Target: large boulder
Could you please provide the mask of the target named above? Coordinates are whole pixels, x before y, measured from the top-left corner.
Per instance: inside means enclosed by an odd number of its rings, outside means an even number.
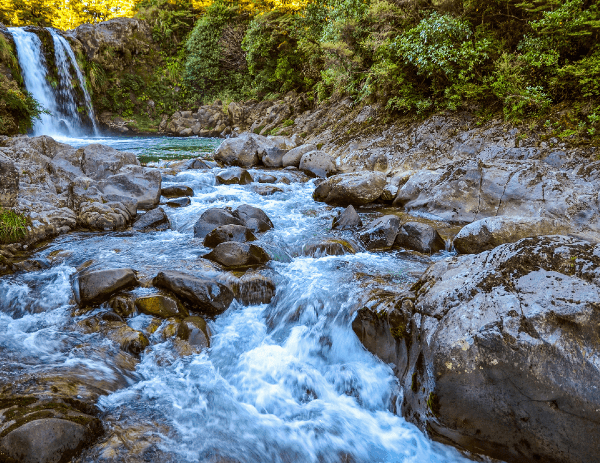
[[[126,152],[120,151],[108,146],[97,144],[91,144],[80,149],[76,155],[81,159],[81,168],[86,176],[95,180],[101,180],[115,174],[121,170],[124,166],[129,165],[139,166],[139,162],[135,154]]]
[[[230,165],[244,167],[250,167],[258,165],[265,149],[275,147],[273,143],[266,137],[251,133],[241,133],[238,137],[225,139],[215,152],[214,159],[226,165]]]
[[[313,193],[313,198],[318,201],[337,206],[360,205],[371,203],[380,197],[386,185],[386,175],[379,172],[356,172],[351,173],[335,175],[320,183]]]
[[[217,184],[222,184],[226,185],[235,184],[245,185],[253,182],[253,178],[247,170],[238,167],[234,167],[226,170],[220,173],[215,176]]]
[[[19,188],[19,173],[13,161],[6,157],[0,154],[0,207],[15,207]]]
[[[274,226],[267,214],[259,208],[245,204],[240,206],[233,211],[233,215],[239,219],[245,226],[255,232],[264,232],[273,228]]]
[[[194,236],[198,238],[205,238],[210,232],[223,225],[233,225],[246,226],[245,221],[233,214],[230,210],[222,208],[211,208],[204,212],[197,221],[194,226]]]
[[[203,256],[205,258],[215,262],[227,268],[245,268],[262,265],[269,261],[270,257],[266,251],[257,245],[237,242],[233,241],[225,242],[218,245],[209,253]]]
[[[276,292],[276,285],[272,279],[255,271],[248,271],[232,284],[236,299],[244,305],[267,304],[271,302]]]
[[[217,315],[227,310],[234,297],[233,292],[225,285],[215,280],[212,276],[202,275],[195,276],[177,271],[165,271],[158,274],[153,281],[154,286],[165,289],[173,293],[186,304],[189,310],[205,313],[209,315]]]
[[[397,236],[400,225],[400,219],[394,215],[387,215],[373,221],[366,229],[359,234],[359,238],[363,243],[366,249],[370,251],[388,249],[392,247]]]
[[[132,216],[131,209],[125,206],[127,205],[120,201],[102,202],[95,201],[81,203],[79,207],[79,212],[77,216],[77,221],[78,225],[84,228],[95,230],[107,231],[112,230],[121,230],[127,227],[136,215],[135,212]]]
[[[73,289],[77,303],[81,305],[100,303],[109,299],[111,295],[116,292],[136,286],[138,282],[135,272],[129,268],[117,268],[119,269],[96,270],[84,271],[76,275],[73,281]]]
[[[331,156],[324,152],[319,150],[305,153],[302,157],[299,164],[299,169],[306,174],[312,177],[317,177],[326,178],[336,173],[337,169]]]
[[[193,189],[191,187],[184,185],[174,185],[170,186],[161,188],[161,195],[168,198],[178,198],[186,196],[189,197],[194,195]]]
[[[98,189],[105,195],[115,195],[136,199],[139,209],[151,209],[157,206],[160,202],[162,177],[160,171],[157,169],[128,165],[119,170],[117,174],[105,178],[98,183]]]
[[[560,221],[541,217],[502,217],[490,217],[476,221],[463,227],[455,237],[453,243],[456,250],[461,253],[466,254],[477,253],[492,249],[502,244],[516,242],[523,238],[536,236],[560,234],[568,230],[568,226]]]
[[[143,231],[158,231],[170,229],[170,223],[167,215],[161,207],[158,207],[143,214],[136,220],[132,226],[134,230]]]
[[[207,234],[204,240],[203,245],[207,247],[213,248],[221,243],[231,241],[242,242],[255,241],[256,237],[249,228],[239,225],[224,225],[216,228]]]
[[[295,167],[299,167],[302,158],[304,154],[314,151],[317,151],[318,148],[312,144],[304,144],[290,150],[286,152],[282,159],[282,167],[288,167],[292,166]]]
[[[180,306],[176,300],[171,297],[163,295],[150,295],[140,297],[135,300],[135,306],[141,313],[160,318],[181,317],[185,317],[189,315],[184,307]]]
[[[409,211],[428,214],[442,220],[457,222],[472,222],[488,217],[498,216],[559,218],[569,224],[571,232],[584,233],[595,239],[600,239],[600,210],[598,206],[598,162],[570,171],[558,170],[541,161],[526,160],[522,161],[506,160],[485,163],[472,160],[463,160],[449,163],[435,170],[422,170],[412,175],[399,191],[394,202],[394,206],[403,206]]]
[[[414,287],[417,291],[413,314],[401,339],[409,349],[408,355],[401,358],[395,368],[404,391],[402,414],[437,440],[511,463],[539,461],[554,463],[581,463],[595,461],[600,452],[600,396],[596,391],[600,380],[600,358],[594,353],[599,351],[600,245],[564,236],[526,238],[479,254],[447,258],[432,265]]]
[[[400,227],[394,243],[395,246],[413,250],[423,253],[434,253],[445,249],[445,241],[439,234],[435,228],[427,224],[416,222],[407,222]]]
[[[283,159],[288,150],[277,147],[272,148],[266,148],[265,153],[262,158],[263,164],[268,167],[283,167]]]

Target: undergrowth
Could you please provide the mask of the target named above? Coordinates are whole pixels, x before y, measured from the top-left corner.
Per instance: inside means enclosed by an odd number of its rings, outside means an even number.
[[[27,233],[26,229],[27,223],[27,218],[22,214],[20,214],[11,210],[0,208],[0,244],[6,244],[18,242],[25,237]]]

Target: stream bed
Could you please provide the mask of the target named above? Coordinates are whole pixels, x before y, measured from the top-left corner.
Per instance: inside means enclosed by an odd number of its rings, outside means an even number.
[[[3,382],[25,376],[39,382],[48,378],[78,378],[102,392],[96,402],[106,433],[76,461],[227,462],[408,462],[421,463],[468,461],[453,448],[436,443],[394,412],[403,398],[391,368],[365,350],[351,328],[352,317],[370,280],[408,289],[433,260],[449,255],[444,252],[430,258],[399,251],[350,254],[315,258],[302,256],[302,246],[313,238],[330,235],[331,220],[337,209],[313,201],[314,181],[299,182],[297,172],[277,171],[291,182],[276,184],[282,191],[266,197],[255,193],[251,185],[215,185],[215,170],[189,170],[164,177],[163,186],[182,184],[194,188],[191,206],[175,209],[164,206],[173,229],[159,232],[72,233],[57,238],[31,256],[46,264],[44,270],[17,273],[0,278],[0,367]],[[211,348],[185,356],[149,315],[138,315],[126,320],[130,327],[147,333],[151,344],[138,358],[122,352],[117,345],[100,334],[83,332],[77,323],[95,312],[78,313],[70,281],[80,265],[101,268],[131,267],[138,272],[140,280],[149,281],[162,270],[201,271],[199,257],[210,251],[193,234],[193,225],[204,211],[213,207],[235,207],[246,203],[264,210],[275,225],[257,241],[273,258],[263,271],[277,284],[276,297],[268,304],[245,306],[235,300],[224,314],[208,321],[212,333]],[[215,139],[123,138],[59,140],[78,147],[95,141],[135,153],[143,162],[164,165],[165,161],[199,156],[208,157],[220,141]],[[156,288],[142,286],[132,291],[137,295],[157,293]],[[379,213],[374,210],[361,214],[365,222]],[[253,176],[264,171],[250,170]]]

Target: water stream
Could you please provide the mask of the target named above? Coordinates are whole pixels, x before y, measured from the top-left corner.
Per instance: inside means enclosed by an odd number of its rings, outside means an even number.
[[[166,177],[163,185],[184,184],[193,187],[192,205],[178,209],[166,208],[173,230],[158,232],[73,233],[54,240],[33,256],[48,264],[44,270],[0,278],[0,331],[8,334],[0,340],[2,375],[76,376],[111,391],[97,401],[108,433],[76,461],[229,462],[465,462],[456,450],[431,441],[415,427],[392,412],[402,397],[391,368],[363,349],[351,328],[353,311],[370,283],[364,284],[364,276],[385,281],[398,288],[410,286],[431,260],[398,251],[312,258],[301,256],[302,245],[312,238],[327,235],[335,209],[312,200],[313,182],[300,183],[292,172],[282,172],[292,182],[276,184],[284,191],[267,197],[256,194],[250,185],[215,185],[214,171],[191,170]],[[148,280],[162,270],[175,269],[193,273],[199,269],[198,257],[209,251],[193,235],[193,225],[203,211],[212,207],[234,207],[246,203],[262,208],[274,222],[274,229],[260,236],[260,242],[274,258],[265,270],[277,284],[277,295],[270,304],[246,306],[234,301],[228,311],[209,322],[212,335],[210,350],[182,357],[172,339],[163,337],[164,324],[151,333],[152,318],[142,314],[127,320],[131,327],[149,332],[151,345],[136,362],[99,333],[85,334],[77,328],[77,322],[91,314],[77,315],[70,280],[77,267],[88,260],[97,268],[132,267]],[[137,156],[156,156],[162,150],[168,159],[177,150],[185,151],[184,142],[171,139],[121,139],[102,139],[120,149],[138,147]],[[195,150],[214,148],[215,140],[189,139]],[[155,292],[151,286],[134,290],[137,295]]]

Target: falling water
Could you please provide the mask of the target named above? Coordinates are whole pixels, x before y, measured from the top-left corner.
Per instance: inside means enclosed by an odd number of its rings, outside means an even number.
[[[83,92],[87,112],[95,136],[98,133],[90,97],[85,85],[84,77],[76,61],[75,56],[68,42],[55,30],[48,28],[53,40],[55,52],[54,57],[58,74],[58,82],[51,83],[49,78],[47,62],[43,52],[41,40],[35,33],[22,28],[9,28],[15,41],[19,63],[26,88],[32,95],[49,114],[44,114],[34,123],[33,134],[38,135],[73,136],[89,132],[81,118],[73,85],[73,79],[71,75],[71,65],[75,71],[78,83]]]

